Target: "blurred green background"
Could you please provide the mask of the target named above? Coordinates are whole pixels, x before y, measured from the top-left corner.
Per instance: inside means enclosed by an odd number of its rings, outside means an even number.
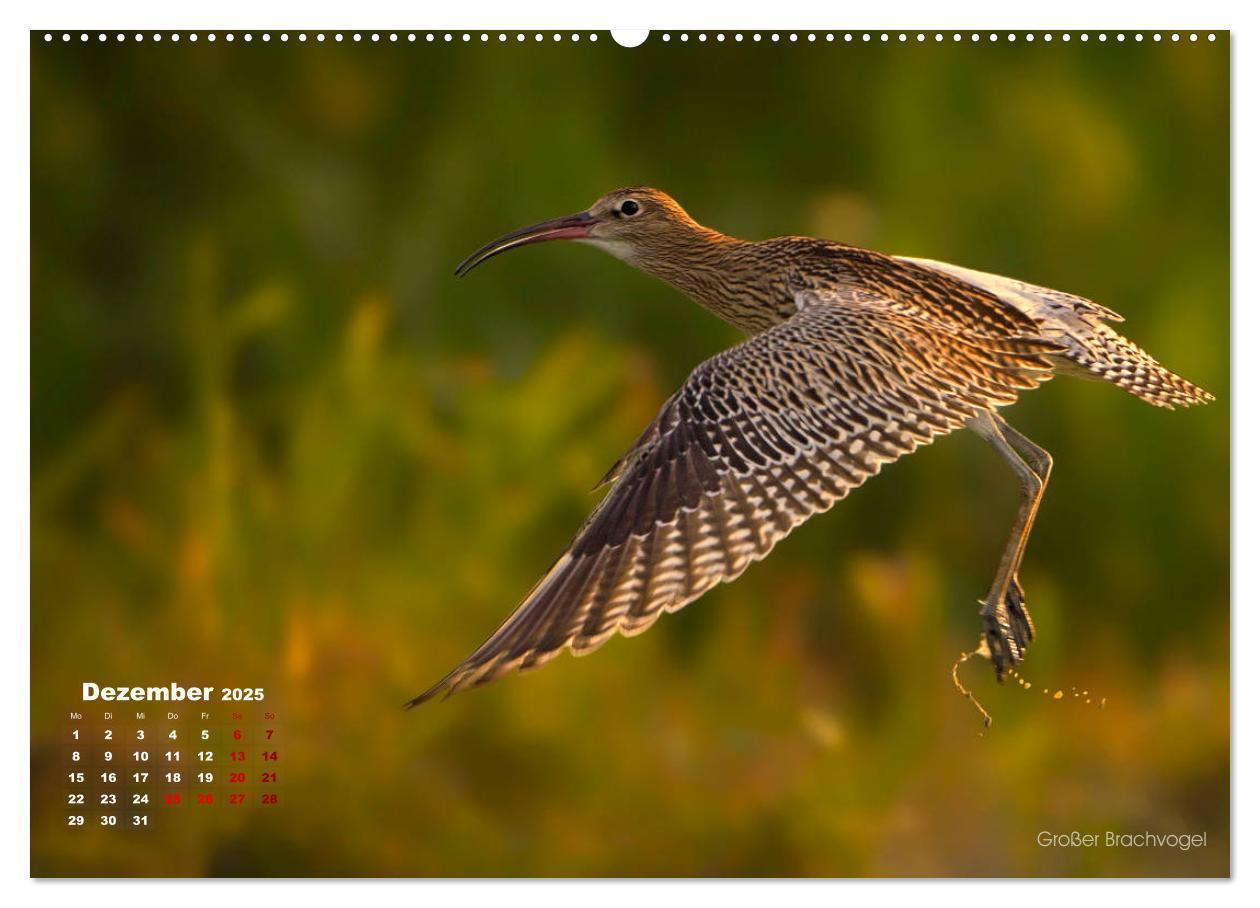
[[[1229,41],[1140,42],[857,43],[651,40],[633,51],[600,40],[359,42],[78,42],[32,38],[32,445],[33,873],[185,875],[1217,875],[1229,872]],[[977,642],[976,612],[1017,505],[1014,478],[977,437],[954,435],[894,467],[781,544],[766,562],[640,637],[408,713],[399,708],[479,644],[553,560],[596,499],[588,490],[698,361],[738,340],[730,329],[664,286],[591,249],[556,243],[510,254],[456,282],[451,268],[480,243],[519,225],[583,208],[608,189],[637,183],[669,190],[701,221],[747,239],[796,232],[969,265],[1085,295],[1127,314],[1124,332],[1219,399],[1195,412],[1160,412],[1112,387],[1060,379],[1006,411],[1011,422],[1054,454],[1057,464],[1022,574],[1040,634],[1023,668],[1034,689],[998,685],[978,661],[961,670],[996,720],[987,734],[948,678],[955,656]],[[68,834],[59,798],[62,723],[83,682],[265,684],[288,737],[284,809],[173,822],[142,841],[92,829]],[[1044,849],[1037,832],[1208,832],[1207,849]]]

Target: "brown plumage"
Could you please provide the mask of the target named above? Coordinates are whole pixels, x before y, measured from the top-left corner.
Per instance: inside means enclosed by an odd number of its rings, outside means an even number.
[[[489,681],[513,670],[535,667],[565,650],[588,653],[617,632],[627,636],[645,631],[662,613],[679,610],[719,582],[733,580],[808,517],[825,510],[891,462],[960,427],[971,427],[1001,453],[1018,475],[1024,497],[1003,557],[981,612],[984,645],[1000,680],[1035,634],[1016,574],[1050,469],[1050,456],[998,418],[996,410],[1059,372],[1109,381],[1159,407],[1188,406],[1213,399],[1103,324],[1121,317],[1086,299],[943,263],[889,256],[824,240],[792,236],[757,242],[739,241],[699,225],[670,197],[655,189],[635,188],[611,192],[586,211],[508,234],[477,251],[456,270],[460,275],[501,251],[541,240],[567,238],[589,243],[672,285],[751,337],[701,364],[603,480],[613,486],[556,563],[486,643],[410,705]]]

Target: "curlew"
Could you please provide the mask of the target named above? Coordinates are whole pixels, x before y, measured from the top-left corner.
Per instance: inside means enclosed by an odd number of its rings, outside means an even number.
[[[981,609],[981,651],[992,661],[999,682],[1021,658],[1035,633],[1017,573],[1051,470],[1052,456],[1003,421],[997,410],[1058,373],[1106,381],[1155,406],[1172,409],[1211,401],[1211,395],[1170,371],[1106,324],[1123,320],[1110,309],[1078,296],[931,260],[896,257],[821,239],[792,236],[753,242],[736,239],[698,224],[667,194],[647,187],[611,191],[586,211],[510,232],[473,253],[455,271],[459,276],[508,249],[548,240],[568,239],[590,244],[667,283],[750,336],[699,365],[599,484],[612,486],[559,559],[485,643],[410,706],[545,663],[566,648],[578,655],[594,650],[615,634],[634,635],[647,629],[662,613],[680,610],[719,582],[732,581],[807,518],[825,511],[888,464],[943,435],[967,426],[990,444],[1015,473],[1022,494],[1016,517]]]

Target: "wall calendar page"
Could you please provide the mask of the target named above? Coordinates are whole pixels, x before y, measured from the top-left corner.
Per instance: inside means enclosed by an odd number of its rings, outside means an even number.
[[[526,28],[524,8],[495,28],[230,27],[221,10],[192,29],[89,27],[51,10],[21,41],[29,64],[29,184],[29,238],[29,361],[6,386],[28,405],[30,556],[29,889],[86,905],[100,900],[73,881],[126,879],[166,905],[239,894],[184,879],[616,879],[1229,878],[1235,843],[1231,799],[1231,204],[1232,34],[1220,19],[1183,27],[1034,28],[822,27],[808,27],[723,28],[680,10],[686,29]]]

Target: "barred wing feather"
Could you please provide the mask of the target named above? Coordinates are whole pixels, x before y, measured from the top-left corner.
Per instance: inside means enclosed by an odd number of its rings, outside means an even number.
[[[716,584],[737,577],[805,519],[826,510],[889,463],[958,428],[978,412],[1014,402],[1017,394],[1050,377],[1053,344],[1037,337],[980,337],[905,311],[888,301],[854,292],[802,293],[798,315],[700,364],[610,475],[615,483],[559,560],[487,641],[412,705],[542,664],[566,648],[578,655],[591,651],[617,633],[628,636],[642,632],[662,614],[682,608]]]

